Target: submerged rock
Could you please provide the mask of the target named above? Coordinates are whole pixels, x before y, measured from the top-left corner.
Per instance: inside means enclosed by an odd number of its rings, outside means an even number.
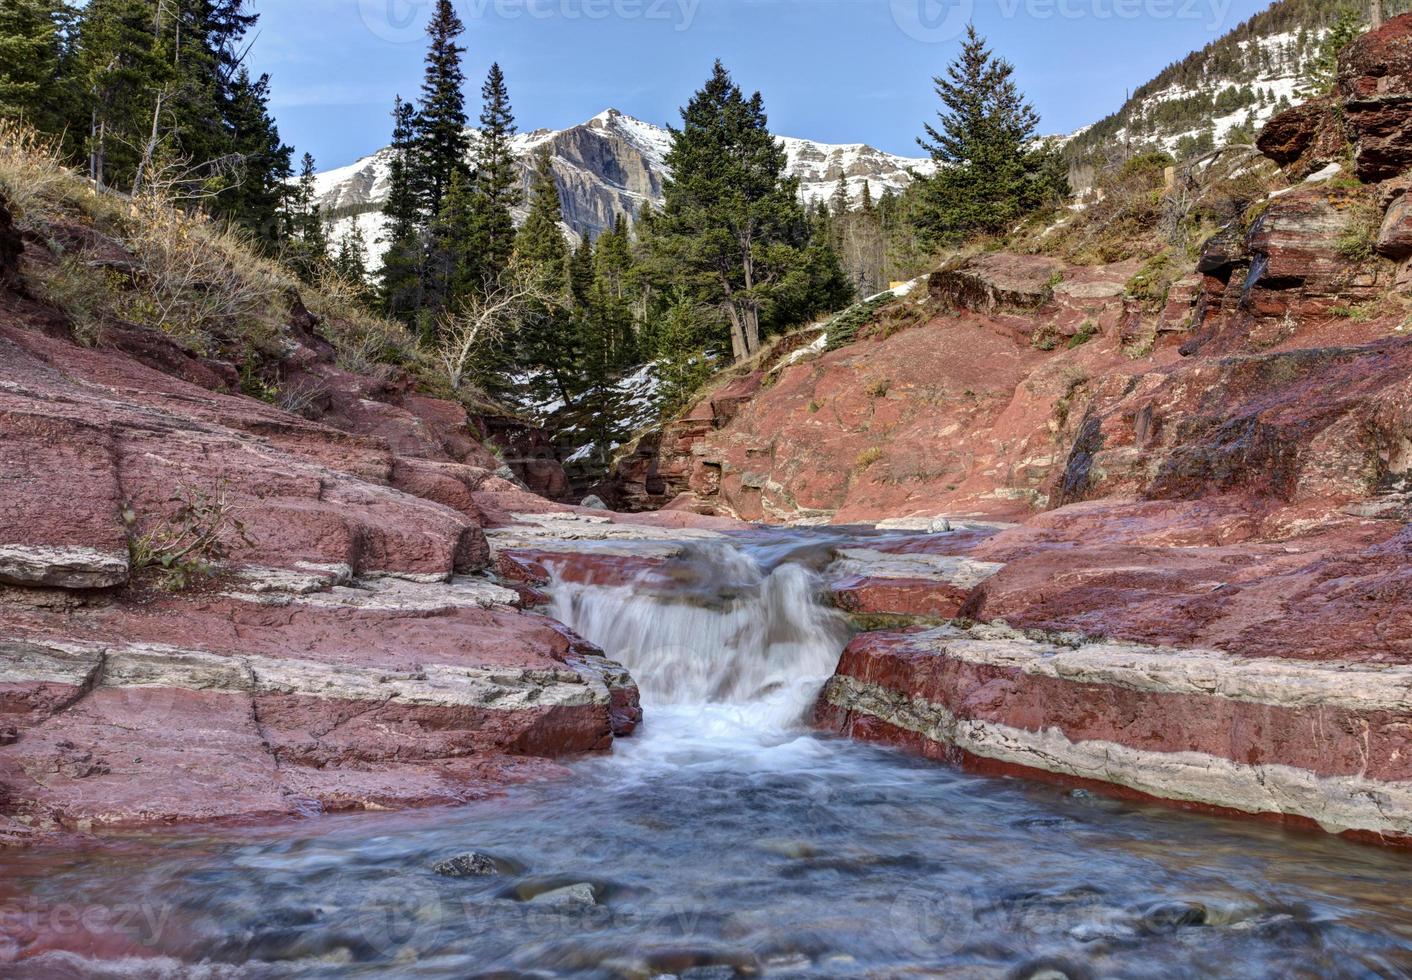
[[[500,874],[500,870],[494,859],[482,853],[473,851],[438,862],[433,868],[436,873],[448,877],[486,877]]]
[[[1198,903],[1174,902],[1153,904],[1142,912],[1141,923],[1144,931],[1153,934],[1166,934],[1183,927],[1202,925],[1206,924],[1208,916],[1206,907]]]
[[[593,906],[597,904],[595,889],[592,884],[582,882],[540,893],[529,899],[530,903],[558,908],[567,908]]]

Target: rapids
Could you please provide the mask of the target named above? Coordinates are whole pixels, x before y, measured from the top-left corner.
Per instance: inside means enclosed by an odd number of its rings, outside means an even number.
[[[571,778],[525,785],[498,799],[417,814],[328,817],[274,830],[202,830],[123,837],[80,852],[32,852],[0,857],[0,941],[15,924],[51,936],[50,950],[0,972],[5,976],[472,977],[931,977],[1402,976],[1412,974],[1411,858],[1404,854],[1247,823],[1119,802],[1023,781],[981,777],[884,749],[813,734],[806,725],[810,707],[850,635],[848,622],[820,601],[820,572],[846,531],[754,532],[724,543],[693,543],[667,571],[618,587],[555,581],[550,612],[625,664],[641,686],[646,723],[607,756],[577,761]],[[443,878],[431,866],[472,849],[496,858],[504,874],[483,878]],[[594,903],[531,899],[576,884]]]

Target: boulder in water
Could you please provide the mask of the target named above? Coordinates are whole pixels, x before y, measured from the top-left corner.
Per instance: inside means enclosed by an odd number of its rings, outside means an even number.
[[[607,505],[598,495],[589,495],[582,500],[580,506],[590,509],[597,510],[609,510]]]
[[[581,882],[541,893],[530,899],[531,903],[557,908],[569,908],[593,906],[597,904],[594,886],[585,882]]]
[[[496,860],[480,852],[473,851],[441,861],[434,866],[433,870],[438,874],[449,877],[485,877],[497,875],[501,872]]]
[[[1207,921],[1207,910],[1205,906],[1197,903],[1177,902],[1165,902],[1150,906],[1143,911],[1141,919],[1141,927],[1146,932],[1159,935],[1173,932],[1182,927],[1204,925]]]

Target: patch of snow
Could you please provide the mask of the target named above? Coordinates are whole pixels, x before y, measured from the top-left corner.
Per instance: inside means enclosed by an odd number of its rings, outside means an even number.
[[[1332,162],[1305,178],[1305,183],[1315,183],[1327,181],[1341,172],[1343,168],[1339,162]]]

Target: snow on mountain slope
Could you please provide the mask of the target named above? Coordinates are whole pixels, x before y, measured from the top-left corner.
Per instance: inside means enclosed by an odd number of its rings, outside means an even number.
[[[632,220],[645,203],[660,203],[671,141],[669,130],[628,116],[610,108],[582,124],[563,130],[540,130],[515,135],[511,148],[520,164],[524,190],[528,196],[534,152],[549,143],[564,211],[566,231],[573,239],[585,234],[593,236],[612,225],[620,215]],[[783,136],[780,140],[787,154],[787,173],[800,178],[800,194],[805,201],[828,200],[842,176],[854,201],[861,197],[865,183],[875,200],[889,189],[898,193],[911,182],[910,169],[925,174],[933,171],[931,160],[895,156],[862,144],[833,145]],[[336,242],[357,222],[368,244],[370,268],[379,266],[387,244],[381,241],[385,223],[379,209],[387,196],[391,149],[383,149],[352,164],[316,175],[316,189],[323,212],[330,220],[332,236]],[[521,207],[515,217],[522,221],[526,209]]]
[[[1065,141],[1065,154],[1076,164],[1100,164],[1148,147],[1160,148],[1181,157],[1252,138],[1272,115],[1304,99],[1303,89],[1311,63],[1318,56],[1323,38],[1340,13],[1340,5],[1324,0],[1278,0],[1215,40],[1170,65],[1135,90],[1116,112],[1076,132]]]

